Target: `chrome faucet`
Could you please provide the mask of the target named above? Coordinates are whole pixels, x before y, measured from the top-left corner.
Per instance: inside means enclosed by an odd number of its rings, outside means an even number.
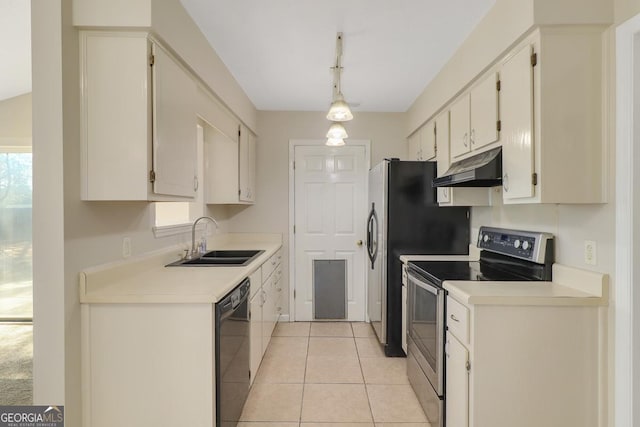
[[[219,224],[217,222],[213,217],[209,216],[203,216],[198,218],[194,221],[194,222],[192,226],[192,231],[191,252],[188,257],[189,258],[194,258],[195,256],[198,252],[196,248],[195,239],[195,232],[197,223],[201,220],[206,219],[207,219],[214,223],[217,229],[219,228]]]

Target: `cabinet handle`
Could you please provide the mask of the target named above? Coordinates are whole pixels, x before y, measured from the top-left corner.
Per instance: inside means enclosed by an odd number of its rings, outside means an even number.
[[[456,318],[454,314],[451,314],[450,316],[451,320],[455,321],[456,322],[460,322],[460,320]]]
[[[194,192],[197,192],[199,187],[199,183],[198,178],[197,176],[194,176]]]
[[[506,193],[507,192],[509,191],[508,180],[508,173],[505,173],[503,176],[503,187]]]
[[[470,137],[470,141],[471,145],[475,145],[475,129],[472,129],[471,132]]]
[[[465,132],[463,136],[463,143],[464,147],[468,147],[468,133]]]

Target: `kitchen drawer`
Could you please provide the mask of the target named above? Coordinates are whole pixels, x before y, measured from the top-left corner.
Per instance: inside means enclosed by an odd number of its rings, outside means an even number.
[[[262,279],[265,280],[273,273],[278,265],[279,267],[282,256],[282,249],[279,249],[276,253],[269,258],[262,266]]]
[[[446,323],[449,331],[464,344],[469,344],[469,309],[457,301],[450,297],[447,297],[447,319]]]

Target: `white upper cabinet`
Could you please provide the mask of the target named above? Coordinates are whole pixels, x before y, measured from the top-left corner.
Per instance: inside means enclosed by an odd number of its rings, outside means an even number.
[[[533,69],[531,62],[533,47],[528,44],[519,49],[514,55],[505,62],[502,68],[502,83],[508,88],[502,95],[504,109],[502,115],[506,126],[503,132],[503,197],[505,201],[532,197],[534,193],[533,177],[534,173],[533,128]]]
[[[236,132],[236,138],[232,138],[209,125],[205,127],[205,144],[204,149],[205,161],[205,204],[249,204],[254,202],[255,196],[256,136],[243,125],[239,125]]]
[[[196,117],[194,108],[196,84],[178,62],[156,44],[149,41],[146,32],[81,31],[80,36],[81,86],[81,196],[83,200],[187,200],[195,197],[197,186],[197,150]]]
[[[239,200],[243,202],[247,202],[251,203],[255,201],[255,179],[256,157],[256,137],[249,129],[244,126],[240,126],[239,139]]]
[[[500,125],[498,121],[499,81],[497,73],[491,73],[471,89],[470,98],[470,142],[471,150],[476,150],[499,140],[499,129]]]
[[[491,144],[498,142],[499,138],[498,95],[498,73],[491,73],[482,79],[465,94],[452,104],[451,109],[451,155],[452,159],[463,158],[472,151],[482,149],[482,151],[495,146],[487,147]]]
[[[504,59],[501,71],[503,170],[503,197],[505,203],[601,203],[606,201],[606,186],[603,177],[607,158],[602,141],[602,28],[593,26],[574,26],[570,27],[544,28],[536,30]]]
[[[198,187],[196,140],[197,142],[195,105],[196,93],[196,85],[192,79],[177,62],[173,60],[163,48],[156,44],[152,44],[153,62],[152,70],[153,102],[153,159],[155,178],[153,185],[153,193],[173,196],[194,197]]]
[[[205,199],[205,204],[233,204],[239,202],[238,184],[239,174],[239,143],[237,139],[233,139],[214,128],[205,126],[204,153]]]
[[[490,189],[486,188],[442,187],[437,187],[437,199],[440,206],[488,206],[491,204]],[[450,128],[449,124],[450,116],[449,111],[445,111],[436,118],[435,123],[436,131],[435,135],[437,150],[437,172],[438,176],[444,175],[450,167],[451,162],[450,155],[450,144],[449,140],[450,134]]]
[[[419,130],[408,137],[408,160],[412,160],[415,161],[420,159],[420,154],[421,149],[420,142],[420,135]]]
[[[420,136],[421,156],[420,160],[428,161],[436,159],[436,123],[434,119],[423,126],[420,131]]]
[[[470,131],[470,97],[469,93],[466,93],[453,103],[450,109],[450,153],[452,159],[463,155],[470,151],[469,133]]]
[[[434,160],[436,156],[435,122],[436,121],[430,121],[424,125],[411,135],[408,137],[409,155],[409,160],[425,161]]]

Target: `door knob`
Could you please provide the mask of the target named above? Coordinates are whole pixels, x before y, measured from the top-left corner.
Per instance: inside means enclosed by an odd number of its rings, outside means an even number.
[[[359,246],[362,246],[363,245],[363,241],[362,240],[359,240],[355,243]]]

